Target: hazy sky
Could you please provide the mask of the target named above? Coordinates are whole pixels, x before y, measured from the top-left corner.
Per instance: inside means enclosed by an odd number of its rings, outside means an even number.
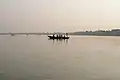
[[[104,29],[119,28],[120,26],[120,0],[0,0],[0,32],[41,32],[64,31],[74,31],[89,30]]]

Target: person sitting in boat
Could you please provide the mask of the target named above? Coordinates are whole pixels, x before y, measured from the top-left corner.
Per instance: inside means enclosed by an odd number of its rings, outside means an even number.
[[[66,33],[66,36],[68,36],[68,33]]]
[[[62,37],[62,35],[59,36]]]
[[[59,36],[60,35],[57,35],[57,39]]]
[[[65,36],[66,35],[62,36],[65,37]]]
[[[53,34],[53,37],[55,37],[55,34]]]

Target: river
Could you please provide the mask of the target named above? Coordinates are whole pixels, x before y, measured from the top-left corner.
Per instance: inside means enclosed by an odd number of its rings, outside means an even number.
[[[0,39],[0,80],[120,80],[120,37],[96,36],[73,36],[68,40],[48,40],[47,36],[2,36],[1,34]]]

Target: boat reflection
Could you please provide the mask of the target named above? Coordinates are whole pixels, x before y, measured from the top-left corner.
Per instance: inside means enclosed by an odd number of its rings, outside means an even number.
[[[54,43],[63,42],[61,43],[65,42],[63,43],[68,43],[68,39],[47,39],[53,41],[53,43]]]

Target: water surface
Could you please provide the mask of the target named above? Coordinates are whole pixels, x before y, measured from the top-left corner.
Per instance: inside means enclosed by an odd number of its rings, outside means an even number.
[[[48,40],[46,36],[0,36],[0,80],[120,80],[120,37],[112,37],[82,36],[72,36],[70,40],[66,41],[62,40],[63,41],[52,40]]]

